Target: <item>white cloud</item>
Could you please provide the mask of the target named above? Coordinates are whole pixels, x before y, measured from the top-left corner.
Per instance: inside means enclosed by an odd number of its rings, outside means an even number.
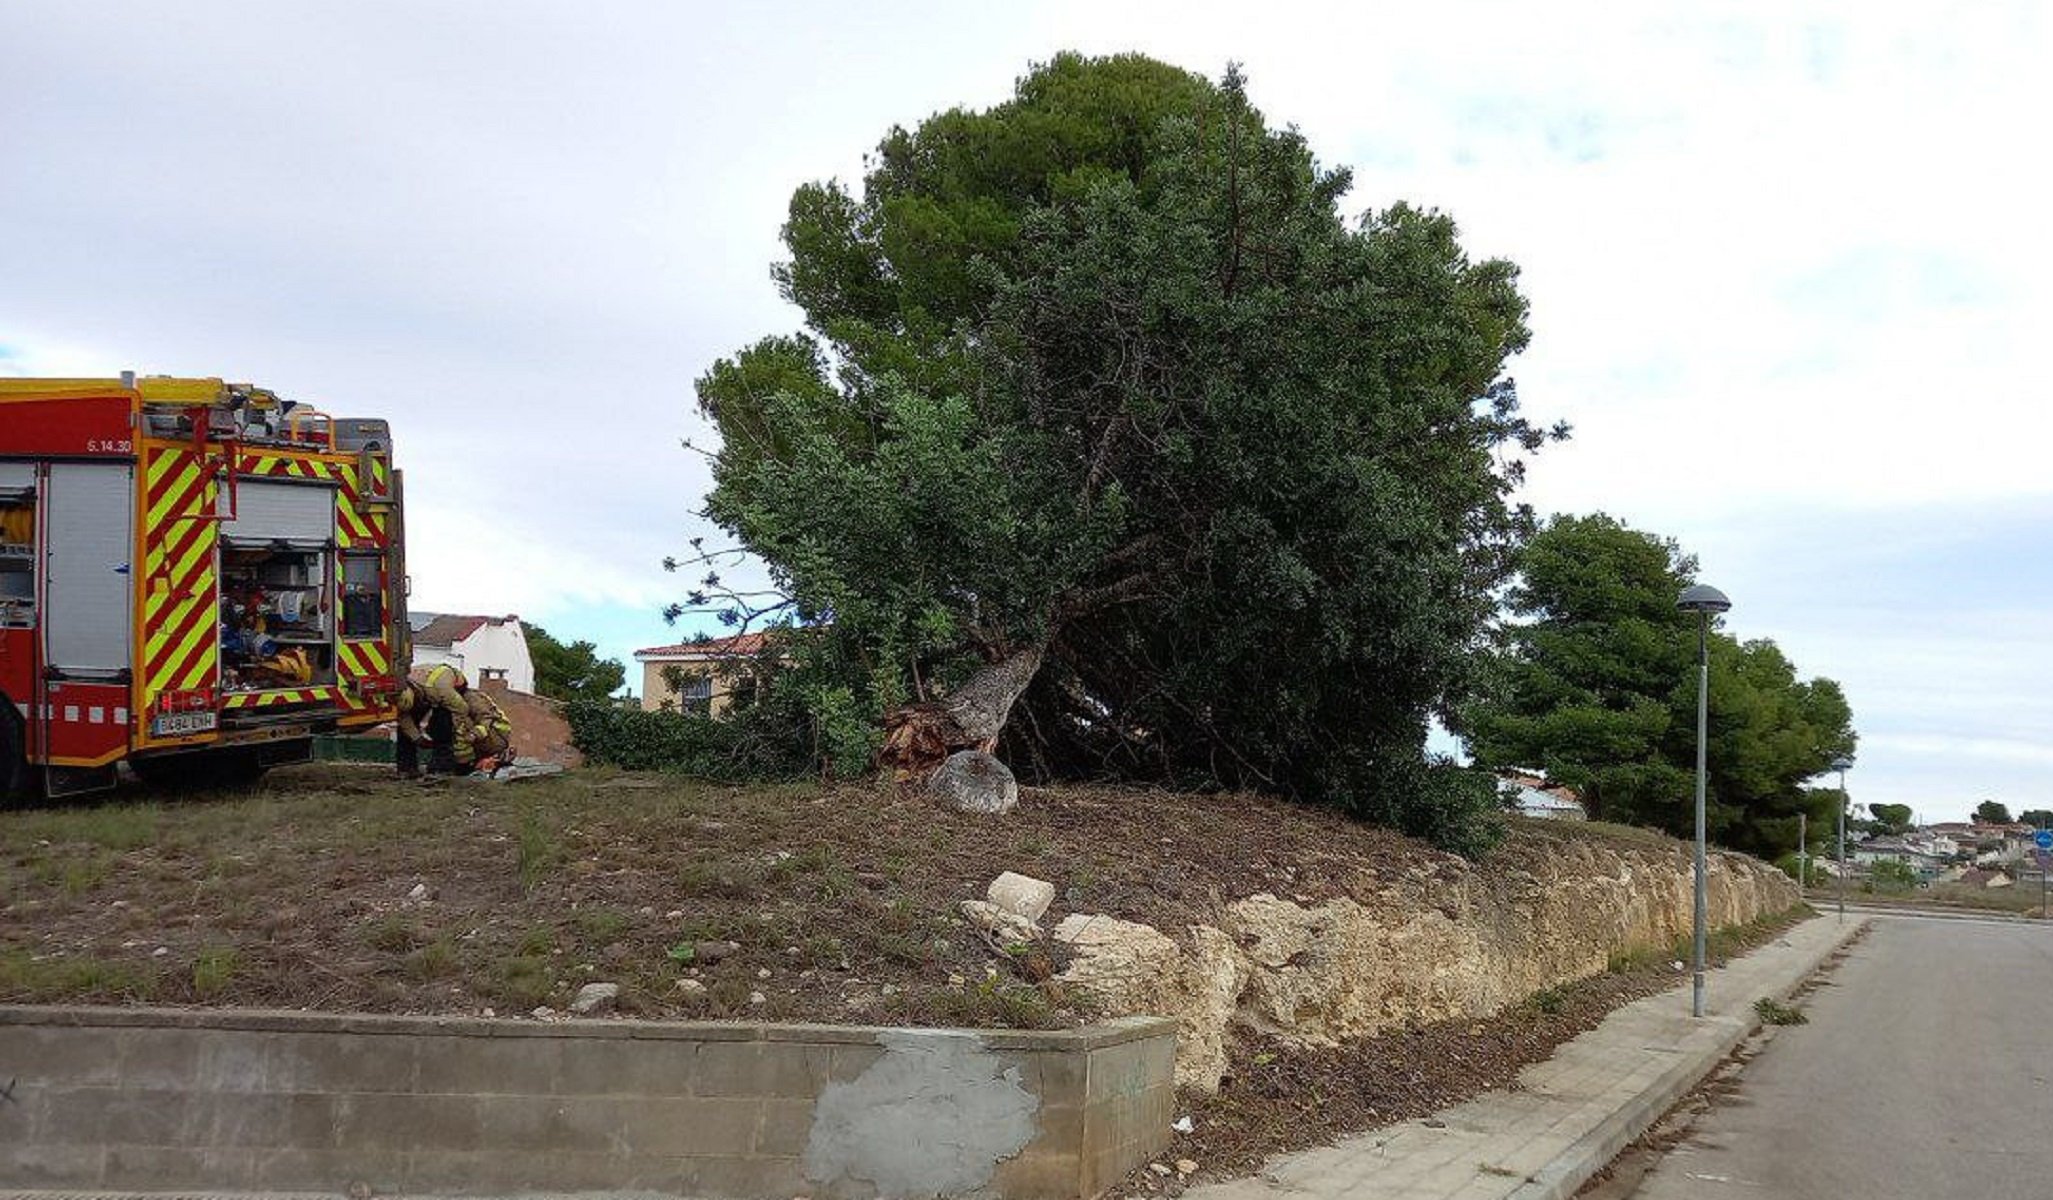
[[[10,6],[0,10],[1,372],[226,374],[393,421],[411,485],[416,596],[435,607],[532,613],[574,636],[579,611],[648,612],[650,642],[671,637],[654,612],[681,589],[656,564],[682,546],[706,476],[675,443],[694,430],[689,381],[717,355],[797,322],[766,279],[789,189],[809,177],[852,177],[883,130],[946,106],[997,101],[1028,62],[1062,49],[1143,50],[1210,74],[1239,59],[1268,115],[1298,124],[1327,162],[1354,164],[1361,206],[1405,198],[1453,211],[1477,251],[1521,263],[1537,338],[1515,369],[1531,413],[1575,422],[1577,438],[1541,455],[1527,493],[1543,509],[1605,509],[1682,539],[1742,602],[1735,627],[1774,633],[1804,667],[1840,676],[1880,737],[1942,736],[2009,790],[2035,784],[2023,763],[1975,745],[1975,729],[2008,730],[2033,688],[2010,673],[2026,634],[1976,639],[1936,625],[1960,601],[1939,591],[1886,599],[1859,639],[1842,638],[1845,582],[1874,565],[1875,516],[2007,505],[2053,495],[2041,451],[2052,433],[2035,347],[2053,315],[2041,114],[2053,110],[2053,26],[2036,3],[1857,7],[1820,3],[1361,6],[1074,2],[1024,7],[797,4],[769,7],[354,4],[325,10],[233,3]],[[1956,561],[1960,537],[1925,524],[1887,565],[1926,562],[1981,583],[2016,578],[2024,553]],[[1927,788],[1934,779],[1875,739],[1870,787]],[[2041,592],[2017,603],[2030,630],[2049,616]]]

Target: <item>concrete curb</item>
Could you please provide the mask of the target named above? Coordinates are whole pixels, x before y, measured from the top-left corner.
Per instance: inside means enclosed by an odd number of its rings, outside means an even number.
[[[1557,1048],[1553,1056],[1520,1072],[1516,1085],[1484,1094],[1428,1117],[1352,1136],[1333,1145],[1273,1158],[1255,1176],[1204,1185],[1186,1192],[1184,1200],[1438,1200],[1566,1200],[1689,1092],[1760,1026],[1753,1005],[1762,996],[1784,1001],[1866,925],[1866,920],[1814,917],[1793,927],[1775,942],[1712,971],[1707,980],[1710,1007],[1703,1019],[1689,1017],[1686,985],[1620,1007],[1596,1027]]]
[[[1761,1026],[1749,1007],[1744,1018],[1710,1018],[1720,1031],[1705,1044],[1690,1049],[1666,1073],[1506,1195],[1506,1200],[1569,1200],[1586,1183],[1679,1102]],[[1865,917],[1849,918],[1839,935],[1792,964],[1784,980],[1761,995],[1784,1001],[1816,973],[1821,966],[1867,926]]]

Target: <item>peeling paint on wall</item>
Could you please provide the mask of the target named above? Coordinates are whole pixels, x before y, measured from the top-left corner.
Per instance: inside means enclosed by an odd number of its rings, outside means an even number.
[[[852,1082],[828,1084],[819,1097],[803,1161],[804,1174],[817,1185],[870,1184],[879,1200],[908,1200],[964,1194],[989,1185],[998,1164],[1019,1153],[1035,1136],[1040,1098],[1022,1084],[1020,1072],[971,1034],[909,1030],[879,1034],[886,1053]]]

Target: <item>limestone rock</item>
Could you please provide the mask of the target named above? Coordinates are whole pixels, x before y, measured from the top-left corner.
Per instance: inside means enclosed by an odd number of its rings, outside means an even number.
[[[1033,942],[1042,939],[1042,931],[1033,921],[1008,911],[993,903],[975,900],[963,900],[958,907],[965,918],[1001,948],[1008,944]]]
[[[731,941],[701,941],[693,944],[691,962],[703,965],[711,965],[728,957],[740,949],[739,944]]]
[[[933,794],[959,811],[984,814],[999,814],[1011,811],[1017,804],[1017,783],[1011,771],[993,755],[981,751],[965,750],[950,755],[935,772],[927,785]]]
[[[1052,883],[1006,870],[993,880],[987,889],[987,900],[1002,909],[1037,924],[1051,905],[1055,895],[1055,889]]]
[[[1671,945],[1691,928],[1691,879],[1687,847],[1639,847],[1581,839],[1537,844],[1514,866],[1434,860],[1402,875],[1359,879],[1351,894],[1317,900],[1260,893],[1226,904],[1217,925],[1193,925],[1174,938],[1152,927],[1101,915],[1069,915],[1053,932],[1074,954],[1059,980],[1108,1015],[1153,1014],[1179,1021],[1177,1085],[1216,1091],[1227,1068],[1225,1045],[1235,1025],[1303,1045],[1332,1045],[1417,1021],[1483,1018],[1548,987],[1603,973],[1615,953]],[[1800,899],[1792,881],[1769,865],[1738,855],[1716,854],[1707,871],[1710,921],[1721,928],[1786,911]]]
[[[580,1015],[593,1015],[611,1010],[617,1002],[620,990],[619,984],[595,982],[583,985],[568,1008],[572,1013]]]

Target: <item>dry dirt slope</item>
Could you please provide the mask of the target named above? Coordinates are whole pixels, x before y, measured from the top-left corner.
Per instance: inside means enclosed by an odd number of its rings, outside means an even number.
[[[1028,790],[1018,812],[998,819],[953,815],[917,798],[865,786],[722,787],[661,776],[582,771],[518,786],[404,784],[367,767],[317,766],[278,772],[249,792],[0,813],[0,1001],[143,1002],[513,1015],[564,1004],[587,981],[620,983],[623,1010],[656,1016],[1054,1026],[1087,1018],[1091,996],[1047,979],[1065,966],[1061,947],[1026,955],[993,955],[960,920],[955,906],[1008,868],[1057,883],[1052,914],[1101,913],[1171,931],[1218,922],[1231,902],[1260,892],[1309,907],[1362,893],[1366,881],[1446,877],[1466,888],[1530,887],[1524,867],[1569,841],[1674,854],[1674,843],[1630,831],[1523,826],[1479,869],[1388,832],[1258,797],[1083,789]]]

